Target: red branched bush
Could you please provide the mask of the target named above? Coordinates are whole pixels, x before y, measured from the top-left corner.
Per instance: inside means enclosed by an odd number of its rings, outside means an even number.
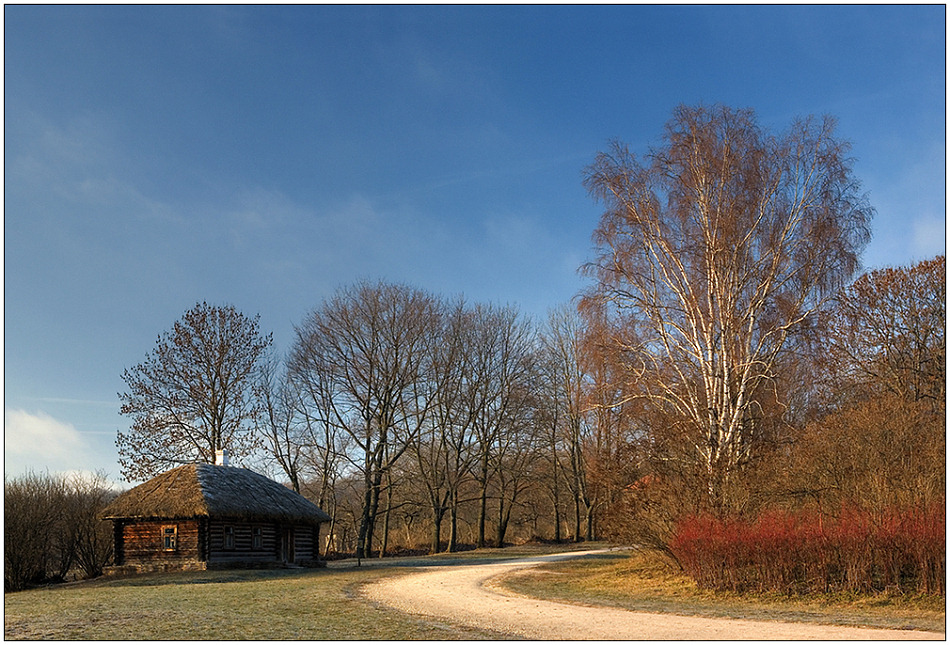
[[[679,522],[669,546],[671,552],[683,568],[701,587],[721,590],[796,593],[845,591],[858,592],[895,591],[902,593],[945,594],[945,507],[941,503],[923,507],[891,509],[877,515],[853,506],[845,506],[834,516],[812,512],[769,511],[760,515],[753,521],[707,516],[693,516]]]

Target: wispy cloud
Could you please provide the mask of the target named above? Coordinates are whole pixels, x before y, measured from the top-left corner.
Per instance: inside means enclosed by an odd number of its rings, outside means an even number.
[[[8,165],[7,195],[16,203],[45,205],[37,213],[47,212],[52,221],[62,221],[64,209],[79,208],[84,213],[98,214],[99,218],[120,214],[122,220],[131,216],[163,222],[184,221],[177,210],[170,205],[147,196],[127,175],[128,156],[117,134],[119,128],[107,119],[91,115],[76,116],[60,122],[32,113],[9,128],[7,141]]]
[[[91,406],[116,408],[118,404],[115,400],[110,401],[53,397],[24,397],[30,400],[45,403],[50,403]]]
[[[56,472],[74,471],[77,465],[93,463],[91,447],[83,436],[73,425],[56,419],[42,411],[30,412],[20,409],[5,409],[4,420],[5,471],[16,473],[31,468]]]

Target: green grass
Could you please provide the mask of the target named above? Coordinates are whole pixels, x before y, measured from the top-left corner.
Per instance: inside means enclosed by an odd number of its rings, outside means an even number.
[[[702,590],[688,577],[675,571],[657,558],[644,553],[626,551],[586,556],[578,559],[548,564],[526,571],[511,574],[498,583],[512,591],[525,595],[582,604],[615,606],[640,611],[716,617],[738,618],[939,631],[945,631],[945,599],[941,597],[877,595],[870,596],[818,595],[795,597],[725,593]]]
[[[347,569],[190,572],[158,574],[33,590],[5,595],[5,639],[186,640],[224,639],[309,640],[413,640],[490,639],[501,635],[426,621],[376,606],[355,597],[355,589],[362,584],[395,572],[391,569],[373,568]]]

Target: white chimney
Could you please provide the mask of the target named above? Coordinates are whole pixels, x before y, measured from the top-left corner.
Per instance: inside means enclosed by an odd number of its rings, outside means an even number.
[[[216,450],[215,457],[215,465],[222,466],[228,466],[229,464],[228,452],[227,449],[220,449]]]

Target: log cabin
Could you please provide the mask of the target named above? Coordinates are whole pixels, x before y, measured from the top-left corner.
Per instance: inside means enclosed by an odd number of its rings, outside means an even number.
[[[268,478],[247,469],[229,466],[220,456],[217,464],[187,464],[168,471],[118,496],[103,512],[103,518],[114,522],[114,566],[106,568],[107,575],[157,571],[294,566],[324,566],[319,558],[320,524],[331,520],[324,511],[296,492]]]

